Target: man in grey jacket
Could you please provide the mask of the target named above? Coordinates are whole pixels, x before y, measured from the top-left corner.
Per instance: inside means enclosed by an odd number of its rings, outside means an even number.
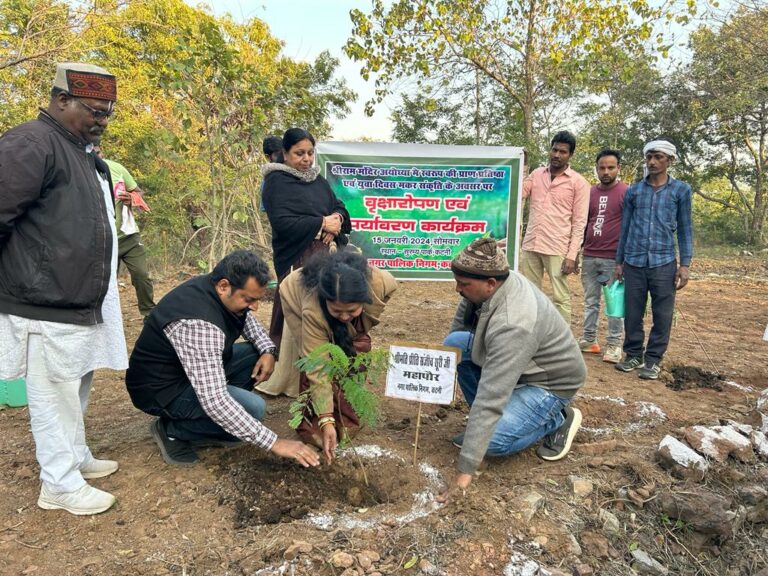
[[[474,241],[453,260],[451,266],[457,290],[463,297],[445,344],[459,348],[464,352],[458,368],[459,382],[465,398],[471,407],[466,431],[453,439],[460,448],[457,476],[439,500],[446,501],[455,490],[468,487],[484,456],[506,456],[520,451],[543,438],[544,442],[537,450],[537,456],[550,461],[559,460],[567,454],[582,418],[579,410],[568,405],[586,378],[586,368],[579,347],[568,326],[549,299],[521,274],[510,272],[506,257],[493,239],[482,238]]]

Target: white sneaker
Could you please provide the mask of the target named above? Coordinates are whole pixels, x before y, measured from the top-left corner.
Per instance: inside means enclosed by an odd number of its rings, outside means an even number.
[[[63,509],[75,515],[91,515],[104,512],[115,504],[116,498],[111,494],[93,487],[87,484],[74,492],[58,493],[50,492],[43,483],[38,501],[38,507],[48,510]]]
[[[612,363],[616,364],[622,360],[622,348],[617,345],[609,345],[606,350],[603,356],[602,360],[605,362]]]
[[[88,464],[81,467],[80,471],[84,479],[95,479],[109,476],[118,470],[119,466],[117,461],[109,460],[102,460],[93,458]]]

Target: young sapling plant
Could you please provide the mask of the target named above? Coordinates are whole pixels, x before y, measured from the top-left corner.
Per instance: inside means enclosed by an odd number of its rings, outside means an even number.
[[[295,364],[300,371],[308,374],[315,373],[324,381],[336,382],[339,386],[335,392],[334,402],[339,403],[341,393],[358,416],[362,426],[374,427],[379,419],[378,397],[370,388],[389,367],[389,350],[373,350],[349,356],[338,345],[331,343],[325,343],[312,350],[310,354],[299,359]],[[289,406],[289,426],[294,429],[298,428],[303,420],[310,411],[310,406],[316,414],[318,412],[312,402],[314,385],[310,385],[309,389],[302,392]],[[341,417],[338,423],[339,429],[339,447],[343,448],[349,445],[351,438]],[[368,485],[367,477],[362,462],[358,457],[366,485]]]

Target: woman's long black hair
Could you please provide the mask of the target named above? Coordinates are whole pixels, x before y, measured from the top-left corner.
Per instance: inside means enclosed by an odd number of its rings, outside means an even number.
[[[356,352],[353,346],[348,324],[335,318],[328,312],[327,302],[356,303],[364,304],[372,302],[368,282],[370,271],[366,259],[363,255],[353,252],[339,251],[332,254],[325,252],[314,254],[302,268],[302,277],[305,287],[317,290],[319,302],[325,318],[331,328],[334,341],[349,356],[354,356]]]

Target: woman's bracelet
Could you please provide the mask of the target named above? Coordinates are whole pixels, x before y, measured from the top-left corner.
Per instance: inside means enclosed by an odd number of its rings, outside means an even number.
[[[327,416],[329,417],[324,417],[319,419],[318,424],[320,428],[322,428],[327,425],[330,424],[335,425],[335,418],[331,416]]]

